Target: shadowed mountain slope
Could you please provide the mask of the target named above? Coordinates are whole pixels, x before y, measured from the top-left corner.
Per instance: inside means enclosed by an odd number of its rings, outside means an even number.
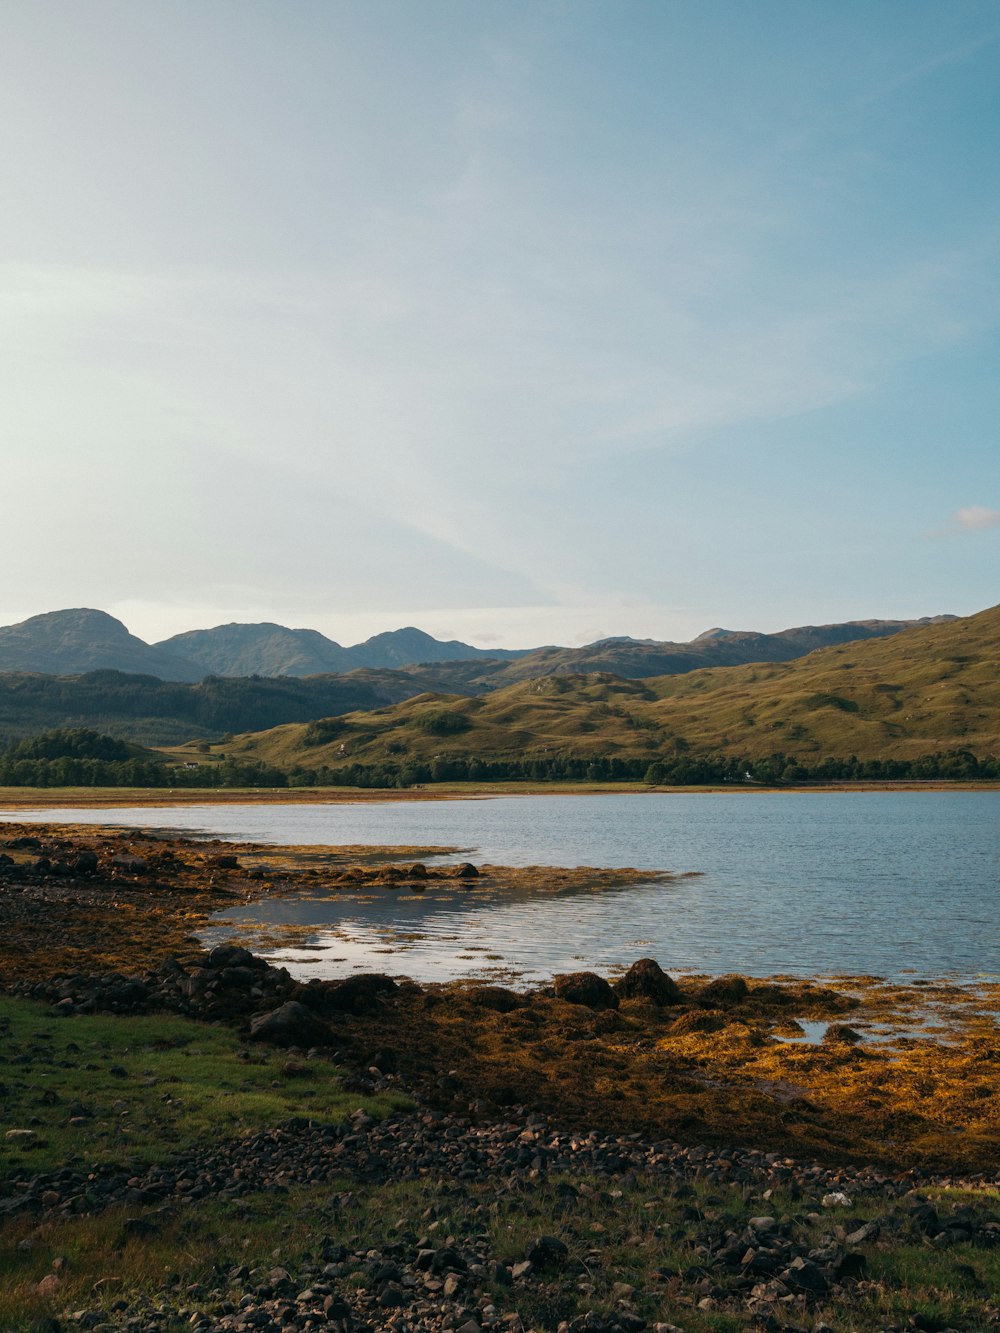
[[[105,734],[147,745],[169,745],[318,718],[338,713],[379,707],[439,687],[433,671],[394,672],[385,670],[367,670],[302,678],[225,678],[208,676],[196,683],[164,681],[152,676],[102,670],[71,677],[12,672],[0,674],[0,745],[59,727],[92,727]]]
[[[78,608],[40,614],[18,624],[0,627],[0,671],[40,672],[57,675],[107,669],[148,674],[168,680],[196,681],[206,674],[197,664],[162,646],[152,647],[129,632],[123,623],[101,610]]]

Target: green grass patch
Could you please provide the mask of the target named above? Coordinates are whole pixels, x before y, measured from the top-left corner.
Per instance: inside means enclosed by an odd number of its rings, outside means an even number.
[[[362,1104],[376,1118],[407,1102],[400,1097],[361,1098],[343,1091],[335,1067],[324,1059],[290,1060],[286,1053],[243,1041],[231,1030],[172,1016],[56,1016],[47,1007],[15,998],[0,998],[0,1179],[16,1171],[44,1171],[65,1165],[98,1165],[109,1162],[150,1163],[212,1139],[239,1137],[299,1115],[324,1123],[339,1122]]]

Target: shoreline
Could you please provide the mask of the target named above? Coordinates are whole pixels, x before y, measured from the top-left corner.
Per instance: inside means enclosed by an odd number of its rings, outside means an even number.
[[[244,1026],[253,1015],[290,999],[335,1016],[336,1045],[360,1077],[387,1050],[406,1082],[442,1112],[501,1115],[514,1104],[609,1131],[671,1136],[685,1142],[763,1146],[820,1160],[869,1160],[939,1169],[993,1169],[1000,1167],[1000,1107],[996,1100],[1000,982],[986,978],[972,987],[943,978],[694,976],[662,974],[656,961],[644,964],[648,984],[635,991],[624,976],[599,977],[579,961],[582,988],[572,999],[557,978],[527,987],[485,981],[413,982],[387,959],[386,999],[362,1010],[337,1008],[339,988],[377,976],[346,967],[337,979],[304,981],[256,954],[257,981],[244,967],[213,983],[212,952],[199,941],[209,920],[221,908],[310,885],[318,872],[345,891],[390,892],[414,874],[400,865],[400,849],[266,847],[128,830],[11,825],[0,870],[0,989],[56,1004],[68,1016],[118,1008],[127,978],[142,979],[139,1012],[165,1007],[183,1016]],[[532,870],[461,866],[423,867],[428,880],[521,874],[530,889]],[[238,945],[222,945],[215,954],[243,953]],[[243,867],[250,856],[269,864]]]
[[[1000,783],[980,782],[902,781],[815,784],[790,787],[728,784],[697,786],[652,786],[642,783],[498,783],[494,784],[444,783],[431,787],[393,788],[101,788],[0,788],[0,812],[12,811],[96,808],[250,804],[332,804],[418,802],[497,799],[504,797],[553,796],[662,795],[781,795],[975,792],[1000,791]]]
[[[3,1037],[7,1128],[0,1157],[0,1224],[10,1257],[0,1288],[0,1326],[49,1332],[74,1327],[158,1333],[330,1328],[342,1333],[716,1333],[737,1328],[905,1333],[908,1328],[975,1330],[1000,1323],[995,1296],[1000,1218],[1000,1107],[997,1102],[1000,979],[977,988],[870,977],[669,976],[650,958],[606,978],[585,970],[525,988],[471,981],[426,983],[348,968],[331,980],[306,982],[237,943],[207,949],[197,935],[217,906],[326,878],[377,892],[414,878],[413,856],[433,849],[259,847],[267,866],[242,866],[253,845],[128,830],[24,822],[0,842],[0,1033]],[[502,867],[421,866],[428,879],[488,880]],[[914,1324],[910,1313],[931,1309],[942,1317]]]

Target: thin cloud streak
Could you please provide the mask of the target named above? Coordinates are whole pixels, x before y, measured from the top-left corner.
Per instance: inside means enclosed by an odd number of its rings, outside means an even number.
[[[1000,526],[1000,510],[978,505],[960,509],[956,511],[955,518],[958,528],[964,531],[982,531],[993,527]]]

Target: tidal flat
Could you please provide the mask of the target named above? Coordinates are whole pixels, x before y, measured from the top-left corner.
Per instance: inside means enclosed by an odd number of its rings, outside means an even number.
[[[377,974],[304,982],[232,941],[209,950],[200,942],[218,910],[263,896],[301,892],[318,877],[347,893],[399,894],[401,885],[519,885],[527,892],[561,882],[610,891],[648,872],[433,864],[442,847],[271,847],[133,830],[7,825],[0,872],[1,1081],[4,1086],[0,1219],[10,1241],[0,1268],[0,1328],[170,1328],[535,1329],[981,1329],[997,1322],[1000,1141],[1000,986],[929,979],[666,976],[654,962],[602,978],[586,970],[525,989],[476,979],[436,984]],[[301,1025],[268,1036],[264,1020],[289,1006]]]

